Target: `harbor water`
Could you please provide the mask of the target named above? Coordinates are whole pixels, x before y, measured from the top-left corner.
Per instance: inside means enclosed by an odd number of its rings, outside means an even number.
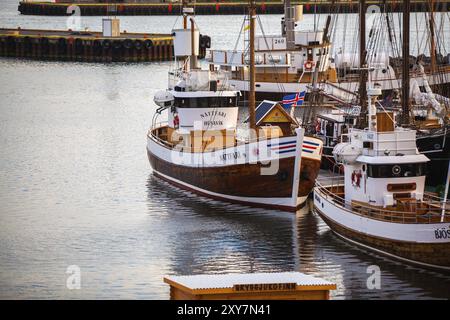
[[[450,298],[450,276],[437,272],[415,268],[353,246],[337,238],[317,215],[313,214],[307,207],[296,214],[252,208],[213,201],[178,189],[154,177],[146,155],[146,133],[156,107],[152,101],[154,92],[166,88],[169,63],[108,64],[48,62],[0,58],[0,298],[41,299],[113,299],[120,298],[169,299],[169,288],[162,281],[164,275],[172,275],[257,272],[301,271],[336,283],[338,289],[332,293],[332,299],[401,299]],[[211,36],[213,48],[222,49],[233,48],[242,23],[243,16],[199,16],[197,22],[202,32]],[[61,17],[19,16],[16,0],[3,0],[0,5],[0,27],[66,29],[67,18]],[[178,17],[128,17],[121,17],[121,28],[133,32],[170,32]],[[278,33],[281,15],[261,16],[262,23],[267,33]],[[67,285],[71,266],[79,267],[81,279],[80,288],[74,289]],[[101,17],[82,17],[82,23],[94,30],[100,30]],[[373,265],[381,271],[380,285],[375,288],[370,285]],[[314,17],[307,15],[302,23],[310,28],[314,23]]]

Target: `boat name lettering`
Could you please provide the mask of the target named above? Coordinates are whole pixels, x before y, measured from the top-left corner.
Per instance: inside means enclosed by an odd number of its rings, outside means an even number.
[[[289,291],[296,290],[296,283],[267,283],[263,284],[237,284],[233,286],[233,291],[241,291],[239,292],[246,291]]]
[[[224,161],[232,159],[237,159],[241,157],[241,155],[239,151],[234,151],[236,152],[228,153],[224,154],[221,156]]]
[[[213,121],[207,120],[209,121],[204,121],[203,124],[205,126],[221,126],[223,125],[223,121]]]
[[[435,238],[438,239],[450,239],[450,227],[449,225],[449,229],[446,230],[445,228],[436,229],[434,232],[435,232]]]
[[[211,111],[204,112],[203,114],[200,114],[201,119],[215,117],[219,116],[220,117],[225,118],[227,114],[226,113],[226,112],[215,110]]]
[[[320,197],[316,194],[314,196],[315,200],[319,203],[321,203],[321,201]]]

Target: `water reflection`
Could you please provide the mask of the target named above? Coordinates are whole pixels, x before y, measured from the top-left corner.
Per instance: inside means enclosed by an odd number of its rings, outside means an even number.
[[[179,189],[151,175],[148,181],[148,204],[150,214],[155,214],[155,209],[159,208],[159,213],[166,219],[170,229],[171,270],[175,274],[222,273],[228,272],[283,271],[290,271],[294,270],[297,259],[296,245],[292,227],[296,218],[291,214],[274,211],[256,209],[207,199]]]
[[[330,280],[335,281],[338,285],[338,290],[332,293],[333,298],[340,299],[348,298],[357,299],[406,299],[429,298],[450,298],[450,276],[438,272],[416,268],[371,252],[348,243],[336,236],[320,218],[310,210],[306,210],[297,214],[297,226],[299,238],[299,246],[300,272],[312,273]],[[381,273],[381,290],[368,290],[367,285],[367,279],[371,274],[367,273],[367,268],[372,265],[380,266]]]
[[[147,182],[149,215],[156,215],[165,220],[164,224],[169,231],[166,238],[169,243],[163,243],[170,250],[167,269],[169,274],[182,275],[182,274],[256,272],[298,271],[325,278],[338,284],[338,289],[331,295],[335,299],[405,299],[428,298],[450,298],[450,277],[444,274],[408,266],[349,244],[334,235],[318,216],[311,212],[311,203],[295,215],[273,210],[258,209],[211,200],[177,188],[150,174]],[[381,268],[381,290],[368,290],[366,283],[368,277],[367,268],[373,264]]]

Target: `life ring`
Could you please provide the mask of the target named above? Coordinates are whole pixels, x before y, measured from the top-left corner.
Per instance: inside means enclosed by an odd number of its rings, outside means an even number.
[[[360,171],[361,170],[354,170],[351,175],[352,185],[358,188],[360,187],[360,182],[362,175]]]
[[[148,39],[144,41],[144,46],[147,48],[151,48],[153,45],[153,41],[149,39]]]
[[[135,40],[134,42],[134,46],[136,50],[141,50],[143,46],[143,42],[140,40]]]
[[[174,116],[173,121],[174,128],[178,128],[179,126],[179,118],[178,114]]]
[[[321,131],[321,124],[320,120],[316,120],[315,129],[316,133],[320,133]]]
[[[306,61],[304,64],[304,69],[308,71],[310,71],[314,68],[315,64],[314,61]]]
[[[126,39],[125,41],[124,39],[123,45],[126,49],[130,49],[133,45],[133,41],[130,39]]]

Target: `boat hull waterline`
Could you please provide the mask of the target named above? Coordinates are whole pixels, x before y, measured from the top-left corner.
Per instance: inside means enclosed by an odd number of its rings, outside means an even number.
[[[295,141],[296,137],[288,137],[245,144],[216,151],[201,153],[182,152],[185,162],[180,157],[180,151],[168,148],[149,134],[148,139],[147,152],[149,160],[155,175],[180,188],[214,199],[251,206],[289,211],[295,211],[304,205],[308,196],[312,190],[320,169],[320,162],[322,145],[320,140],[309,137],[304,137],[300,168],[300,179],[296,204],[292,199],[296,152],[296,145],[288,144]],[[265,170],[270,170],[269,160],[277,160],[277,164],[274,168],[274,174],[260,174]]]
[[[359,215],[345,208],[340,207],[327,198],[327,195],[320,190],[320,186],[314,189],[314,210],[330,228],[332,231],[345,240],[376,252],[413,264],[428,268],[450,271],[450,222],[422,223],[394,223],[390,221],[383,221]]]

